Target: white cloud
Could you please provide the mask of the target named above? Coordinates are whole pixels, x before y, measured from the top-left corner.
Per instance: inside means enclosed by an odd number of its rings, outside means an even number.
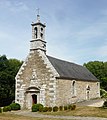
[[[107,57],[107,42],[106,40],[105,44],[98,49],[98,54],[102,57]]]
[[[8,39],[12,39],[13,38],[12,35],[9,34],[3,31],[0,31],[0,41],[3,41]]]
[[[91,38],[100,37],[98,36],[102,36],[107,32],[103,31],[105,30],[105,25],[98,23],[96,24],[90,25],[84,29],[79,32],[73,34],[75,35],[73,35],[77,40],[82,41],[80,40],[85,41],[89,41],[89,39],[94,40]]]
[[[0,7],[10,7],[11,6],[11,2],[8,0],[0,0]]]
[[[0,7],[3,8],[4,8],[11,11],[12,12],[18,12],[25,11],[29,10],[28,6],[26,4],[22,2],[15,1],[5,0],[1,0],[0,3]]]
[[[15,5],[11,7],[10,10],[14,12],[27,11],[29,9],[26,4],[25,4],[22,2],[17,2],[13,4]]]
[[[101,10],[100,14],[101,12],[101,15],[106,16],[107,16],[107,9],[102,9],[104,10]]]

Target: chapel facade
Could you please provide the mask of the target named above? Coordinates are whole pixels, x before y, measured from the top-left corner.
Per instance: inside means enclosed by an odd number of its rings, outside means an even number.
[[[37,14],[37,20],[36,22],[31,24],[32,26],[32,38],[30,42],[30,50],[28,55],[26,59],[19,70],[16,76],[16,82],[15,87],[16,85],[15,94],[15,102],[20,104],[22,109],[31,109],[32,105],[37,103],[41,103],[45,106],[50,106],[52,107],[57,105],[58,106],[65,105],[78,102],[80,101],[87,100],[100,97],[100,84],[98,79],[88,70],[84,67],[80,65],[62,60],[49,56],[46,53],[45,29],[46,25],[42,23],[41,23],[39,14],[38,16]]]

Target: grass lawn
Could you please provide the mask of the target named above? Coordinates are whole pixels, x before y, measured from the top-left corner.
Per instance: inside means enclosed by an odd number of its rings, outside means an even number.
[[[53,112],[49,113],[50,112],[44,113],[43,114],[55,115],[59,115],[63,116],[61,115],[66,116],[84,116],[88,117],[86,116],[95,117],[103,117],[107,118],[107,109],[93,107],[89,107],[85,106],[86,107],[77,107],[76,110],[70,111],[63,111],[59,112],[61,111],[57,112]]]
[[[107,109],[92,107],[77,107],[76,110],[70,111],[69,110],[65,111],[53,112],[43,112],[39,114],[52,115],[69,116],[82,116],[97,117],[103,117],[107,118]],[[49,118],[41,118],[31,117],[27,117],[19,115],[16,115],[11,113],[11,115],[8,111],[7,113],[0,113],[0,120],[61,120],[63,119]]]

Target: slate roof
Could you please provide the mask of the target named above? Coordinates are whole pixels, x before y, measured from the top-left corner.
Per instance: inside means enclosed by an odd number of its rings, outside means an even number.
[[[67,79],[81,80],[88,81],[98,81],[98,80],[87,68],[77,64],[69,62],[55,58],[48,56],[47,56],[49,60],[53,66],[59,74],[61,76],[58,78]]]

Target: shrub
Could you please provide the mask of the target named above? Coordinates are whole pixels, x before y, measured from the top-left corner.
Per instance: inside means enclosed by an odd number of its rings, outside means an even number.
[[[40,110],[40,112],[43,107],[43,105],[41,104],[34,104],[32,107],[32,112],[36,112]]]
[[[107,106],[107,101],[104,101],[103,106],[105,109]]]
[[[10,103],[11,110],[20,110],[21,108],[20,104],[16,103],[12,103],[11,105]]]
[[[75,110],[76,109],[76,105],[74,104],[72,105],[71,106],[71,110]]]
[[[2,108],[0,106],[0,113],[2,113]]]
[[[64,110],[67,110],[68,109],[67,106],[64,106]]]
[[[103,89],[100,89],[101,98],[103,98],[107,99],[107,91]]]
[[[32,112],[36,112],[40,109],[38,107],[37,109],[37,104],[33,104],[32,108]]]
[[[8,111],[11,111],[11,107],[9,106],[7,106]]]
[[[73,105],[68,105],[67,109],[68,108],[70,111],[72,107],[72,106]]]
[[[59,106],[59,110],[62,111],[63,110],[63,106]]]
[[[48,107],[44,107],[43,110],[43,112],[47,112],[48,111]]]
[[[52,107],[49,107],[48,110],[50,113],[52,111]]]
[[[10,106],[6,106],[3,108],[3,112],[11,111],[11,107]]]
[[[3,108],[3,112],[7,112],[8,110],[7,111],[7,106],[6,106],[4,107]]]
[[[43,112],[43,107],[39,107],[39,112]]]
[[[58,107],[56,106],[54,107],[53,108],[53,112],[57,112],[58,111]]]

